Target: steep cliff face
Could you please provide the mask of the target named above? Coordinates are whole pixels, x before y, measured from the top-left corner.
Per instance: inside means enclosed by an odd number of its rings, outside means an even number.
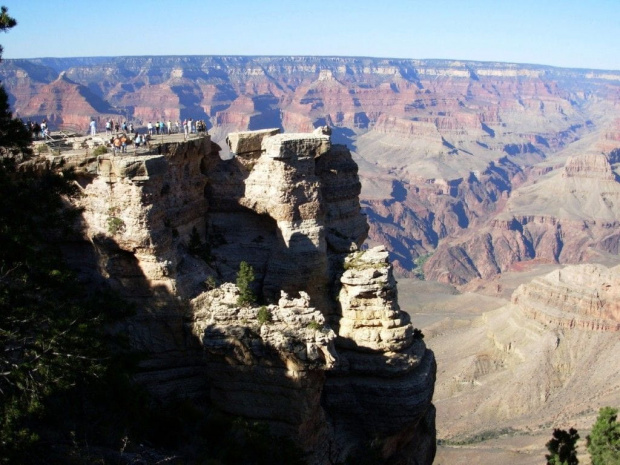
[[[64,71],[57,79],[47,84],[29,86],[38,89],[24,98],[20,96],[23,105],[20,109],[21,113],[37,121],[47,119],[49,124],[55,127],[72,127],[82,131],[87,132],[91,118],[98,122],[100,130],[104,127],[106,119],[119,117],[117,111],[110,106],[108,102],[96,95],[88,88],[69,79]]]
[[[182,144],[174,143],[164,144],[150,154],[106,155],[97,157],[79,173],[83,192],[78,205],[84,209],[83,217],[84,241],[75,241],[67,247],[69,257],[83,273],[99,278],[129,300],[135,302],[137,310],[123,330],[129,333],[133,348],[150,354],[139,375],[157,396],[168,399],[178,395],[197,396],[204,392],[206,381],[200,367],[202,363],[198,347],[188,336],[184,321],[187,316],[187,306],[182,300],[203,290],[205,280],[211,271],[205,262],[187,253],[193,228],[204,237],[205,221],[208,205],[204,195],[206,179],[201,172],[201,160],[212,151],[209,138],[200,138]]]
[[[345,146],[332,145],[327,127],[312,134],[277,134],[277,130],[232,134],[228,137],[234,157],[224,160],[218,156],[219,147],[203,136],[182,143],[165,140],[144,155],[101,156],[80,173],[85,240],[66,247],[74,264],[93,276],[100,276],[138,305],[136,314],[124,327],[133,345],[148,354],[139,379],[160,398],[203,397],[225,412],[268,423],[274,433],[290,435],[307,453],[310,464],[339,463],[378,440],[382,459],[411,463],[431,463],[434,455],[434,409],[431,402],[435,377],[435,359],[398,305],[396,287],[385,249],[359,250],[369,230],[359,204],[360,185],[355,164]],[[263,307],[238,304],[239,291],[233,283],[242,260],[251,264],[256,273],[253,291],[263,303]]]
[[[435,435],[434,408],[428,407],[432,397],[436,368],[434,357],[426,348],[420,332],[412,327],[408,314],[402,311],[398,305],[396,284],[386,250],[382,246],[366,251],[355,252],[344,259],[344,271],[340,277],[341,289],[339,293],[337,314],[330,318],[338,335],[336,346],[343,361],[328,374],[324,398],[325,406],[344,445],[351,438],[362,436],[380,439],[383,456],[404,463],[416,463],[411,459],[415,457],[422,463],[432,463],[436,447],[431,437]]]
[[[491,163],[483,172],[471,173],[466,178],[448,179],[437,178],[427,179],[412,179],[406,183],[392,181],[392,200],[366,200],[362,202],[370,219],[370,237],[375,240],[387,241],[395,265],[399,271],[405,273],[413,269],[417,258],[434,251],[443,239],[453,236],[458,236],[469,230],[476,229],[492,218],[494,213],[505,205],[509,192],[523,181],[525,174],[521,168],[504,156],[496,163]]]

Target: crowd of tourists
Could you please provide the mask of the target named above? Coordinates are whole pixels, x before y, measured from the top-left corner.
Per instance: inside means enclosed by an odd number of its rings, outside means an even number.
[[[115,153],[127,153],[127,147],[133,145],[136,149],[140,147],[149,147],[153,136],[183,133],[186,140],[190,134],[208,135],[207,123],[203,120],[194,120],[190,118],[182,121],[178,119],[174,124],[171,120],[165,121],[148,122],[146,126],[146,130],[144,134],[134,127],[134,123],[121,122],[110,120],[106,121],[106,135],[112,135],[109,144],[113,149]],[[91,122],[91,132],[93,127]]]
[[[127,146],[133,145],[136,149],[142,146],[149,147],[150,145],[151,136],[147,134],[142,135],[137,130],[133,135],[133,140],[126,133],[120,133],[110,138],[109,143],[113,149],[115,154],[120,153],[127,153]]]
[[[182,131],[186,137],[190,134],[208,134],[207,126],[204,120],[198,120],[194,121],[191,117],[182,121],[178,120],[174,123],[169,120],[167,122],[159,121],[153,124],[150,120],[147,125],[147,130],[149,135],[180,134]]]
[[[203,120],[194,120],[191,118],[182,120],[177,120],[175,123],[170,120],[164,121],[149,122],[145,127],[138,128],[131,122],[110,119],[105,121],[105,132],[106,136],[111,136],[110,139],[106,139],[106,144],[114,150],[114,153],[127,153],[127,147],[133,145],[136,149],[140,147],[149,147],[153,136],[172,134],[184,134],[184,139],[187,139],[191,134],[204,135],[208,135],[207,123]],[[29,120],[25,123],[32,134],[35,140],[42,139],[49,135],[49,127],[46,119],[43,119],[41,123]],[[97,135],[97,123],[93,117],[88,125],[88,133],[92,136]]]
[[[166,121],[147,122],[146,131],[143,135],[136,128],[135,132],[133,123],[106,121],[106,135],[111,134],[112,136],[109,142],[115,153],[127,153],[127,146],[133,145],[136,149],[140,147],[149,147],[153,136],[183,133],[186,140],[190,134],[203,134],[208,135],[207,123],[203,120],[194,120],[190,118],[182,121],[178,120],[174,123],[170,120]],[[126,134],[132,135],[132,138]]]
[[[209,134],[205,120],[194,120],[190,118],[182,121],[178,119],[175,123],[170,120],[166,121],[157,121],[153,124],[150,120],[146,126],[146,134],[151,136],[156,135],[179,134],[183,133],[186,137],[191,134]],[[110,119],[105,123],[106,135],[115,134],[121,132],[126,134],[135,132],[133,123],[114,121]],[[90,127],[92,135],[96,127],[93,120]]]

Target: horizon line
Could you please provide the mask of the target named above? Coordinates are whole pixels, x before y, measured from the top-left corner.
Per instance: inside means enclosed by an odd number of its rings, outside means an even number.
[[[11,58],[2,57],[2,61],[10,61],[55,60],[78,59],[98,59],[135,58],[154,58],[199,57],[222,58],[308,58],[331,59],[360,59],[383,60],[440,62],[457,62],[483,64],[500,64],[513,65],[527,67],[540,67],[567,70],[600,71],[620,73],[620,69],[589,68],[583,67],[568,67],[534,63],[525,63],[506,61],[444,58],[413,58],[391,57],[367,56],[343,55],[262,55],[250,54],[246,55],[240,54],[165,54],[161,55],[153,54],[148,55],[119,55],[67,56],[61,57],[47,56],[24,58],[21,57]]]

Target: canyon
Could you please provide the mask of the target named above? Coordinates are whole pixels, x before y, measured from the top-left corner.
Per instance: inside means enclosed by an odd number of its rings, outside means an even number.
[[[210,395],[210,402],[230,413],[268,421],[275,431],[295,438],[315,463],[343,460],[379,436],[383,458],[431,463],[434,449],[436,405],[438,449],[435,463],[539,463],[553,427],[589,429],[601,405],[619,405],[620,387],[617,381],[620,206],[620,72],[556,68],[539,65],[438,60],[321,57],[117,57],[5,60],[0,66],[0,76],[16,113],[23,119],[48,120],[52,128],[85,133],[90,120],[132,121],[138,126],[159,120],[205,119],[209,138],[161,138],[160,153],[143,157],[63,157],[83,174],[86,235],[67,245],[67,254],[89,278],[103,277],[144,309],[129,325],[135,346],[154,354],[143,366],[142,379],[162,398]],[[256,293],[264,298],[273,322],[259,324],[258,308],[239,308],[233,283],[241,261],[248,261],[257,272]],[[207,262],[188,251],[193,230],[209,248]],[[214,289],[204,283],[210,275],[219,278]]]
[[[412,318],[419,322],[436,356],[439,369],[434,400],[436,404],[439,446],[435,464],[464,463],[471,459],[480,464],[505,463],[524,465],[540,463],[553,428],[577,428],[584,439],[602,405],[617,405],[620,398],[617,361],[619,320],[618,312],[619,266],[537,264],[526,270],[508,272],[476,291],[459,293],[448,285],[430,282],[411,285],[400,281],[402,305],[413,309]],[[579,461],[587,460],[584,440],[579,443]]]
[[[405,276],[427,274],[429,278],[460,285],[506,271],[519,262],[533,260],[557,263],[576,263],[610,253],[617,254],[617,151],[620,146],[620,72],[554,68],[549,66],[459,61],[329,57],[229,57],[223,56],[153,57],[44,58],[28,60],[6,60],[0,66],[0,76],[16,114],[24,119],[48,120],[53,127],[85,131],[92,117],[102,129],[105,119],[131,120],[140,125],[159,120],[205,119],[213,139],[226,151],[225,138],[229,132],[275,127],[290,132],[309,132],[323,124],[332,127],[334,142],[348,144],[359,167],[362,186],[361,201],[370,225],[370,243],[387,247],[397,272]],[[607,185],[586,204],[576,199],[584,194],[571,191],[571,182],[578,185],[596,172]],[[554,205],[540,200],[542,192],[553,192]],[[536,201],[535,215],[518,207]],[[609,166],[598,172],[603,155]]]

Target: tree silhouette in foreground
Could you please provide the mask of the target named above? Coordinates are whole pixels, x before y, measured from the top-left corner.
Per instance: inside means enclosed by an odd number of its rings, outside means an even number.
[[[30,143],[31,145],[31,138],[29,130],[19,119],[13,118],[10,109],[6,92],[3,86],[0,89],[0,157],[9,155],[14,156],[18,154],[23,154],[27,155],[31,154]],[[4,5],[0,9],[0,32],[7,32],[17,24],[16,20],[8,15],[8,10]],[[0,62],[2,55],[3,48],[0,44]]]
[[[65,264],[58,246],[60,238],[72,233],[74,223],[80,212],[70,206],[66,199],[78,193],[70,172],[57,173],[43,166],[36,169],[19,163],[32,156],[30,133],[20,120],[12,117],[5,89],[0,88],[0,463],[51,463],[49,444],[53,441],[58,445],[69,440],[68,429],[72,428],[78,440],[81,432],[71,416],[86,392],[93,392],[93,386],[100,385],[112,366],[107,337],[103,329],[111,314],[124,307],[109,295],[89,289],[78,282],[73,272]],[[7,31],[17,23],[3,6],[0,10],[0,31]]]
[[[570,428],[568,431],[559,429],[555,429],[553,433],[553,438],[545,445],[550,453],[545,456],[547,460],[547,465],[577,465],[579,462],[576,453],[576,445],[579,435],[576,429]]]

